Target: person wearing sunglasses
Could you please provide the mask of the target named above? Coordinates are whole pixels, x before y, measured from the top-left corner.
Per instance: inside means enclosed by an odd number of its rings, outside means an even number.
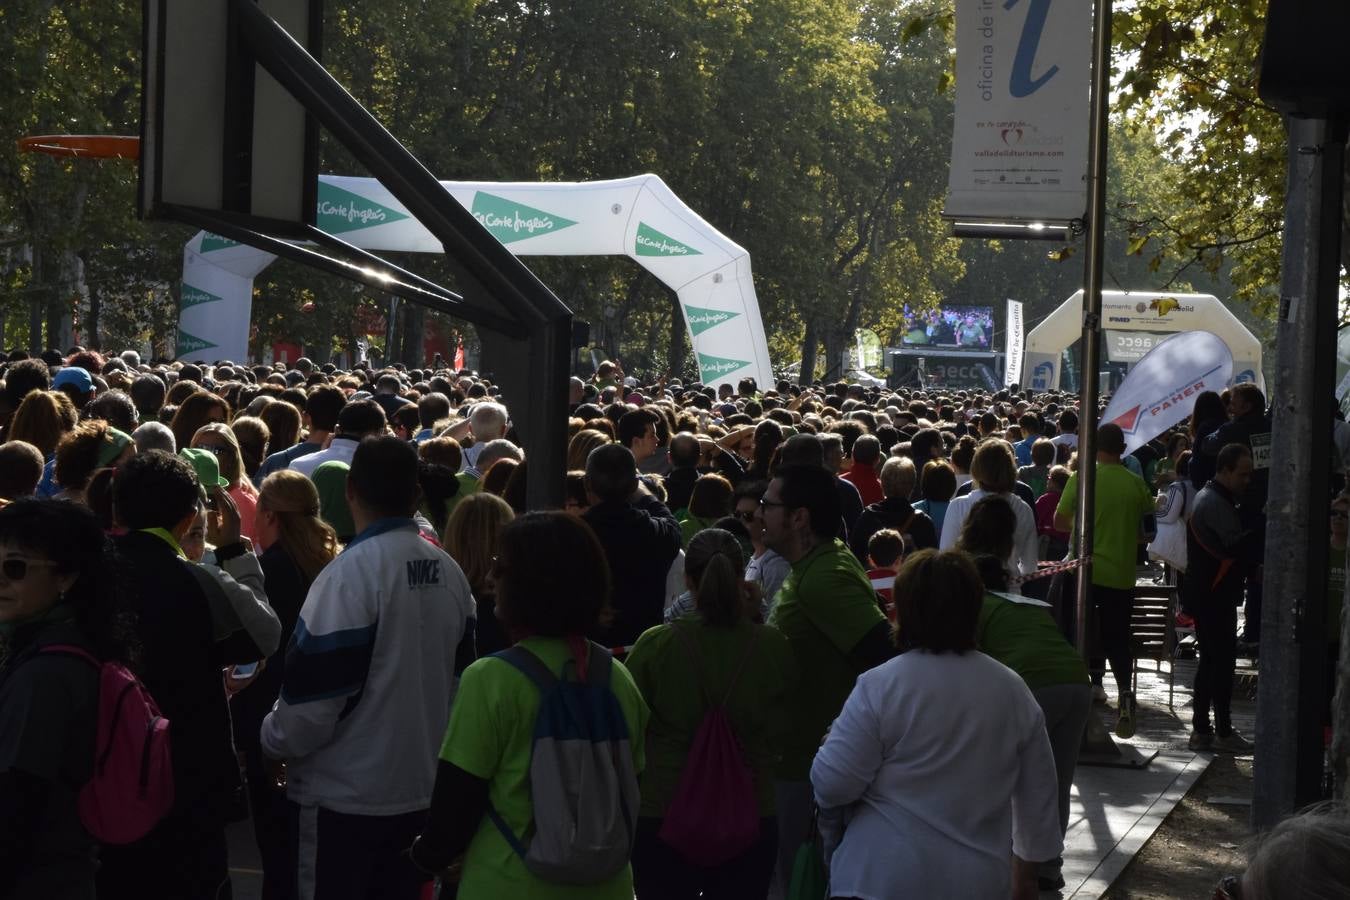
[[[23,499],[0,510],[0,810],[0,897],[93,897],[97,846],[82,825],[76,804],[80,786],[92,775],[99,688],[99,669],[76,654],[54,649],[55,645],[69,646],[100,660],[133,661],[120,611],[118,579],[112,575],[112,554],[94,514],[77,504],[53,500]]]
[[[745,569],[745,580],[759,585],[767,615],[771,612],[776,594],[791,570],[791,565],[785,558],[765,545],[763,520],[760,514],[760,502],[768,484],[762,481],[747,481],[737,486],[734,496],[733,515],[744,524],[749,534],[753,551]]]

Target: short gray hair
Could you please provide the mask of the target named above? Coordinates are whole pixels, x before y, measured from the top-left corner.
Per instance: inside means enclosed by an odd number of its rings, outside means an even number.
[[[470,414],[470,424],[476,440],[481,438],[481,432],[488,431],[493,432],[493,437],[499,436],[505,428],[508,418],[507,410],[503,405],[493,402],[483,402],[475,405]]]
[[[168,426],[156,421],[149,421],[136,428],[132,435],[138,453],[144,453],[151,450],[160,450],[170,455],[175,455],[177,450],[175,439],[172,431]]]

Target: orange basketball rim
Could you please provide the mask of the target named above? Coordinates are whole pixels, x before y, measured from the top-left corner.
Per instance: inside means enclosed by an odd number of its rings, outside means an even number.
[[[135,160],[139,158],[140,138],[135,136],[97,135],[41,135],[21,138],[16,142],[19,151],[44,153],[52,156],[99,159],[120,159]]]

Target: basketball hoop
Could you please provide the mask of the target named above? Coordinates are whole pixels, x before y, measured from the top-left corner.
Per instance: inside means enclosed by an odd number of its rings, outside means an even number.
[[[42,135],[22,138],[16,142],[19,151],[43,153],[53,156],[100,159],[118,159],[135,160],[139,158],[140,138],[135,136],[95,135]]]

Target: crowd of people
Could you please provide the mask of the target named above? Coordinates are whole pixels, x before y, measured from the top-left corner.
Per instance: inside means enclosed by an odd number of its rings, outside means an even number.
[[[1037,575],[1042,563],[1071,557],[1079,422],[1073,398],[1056,393],[884,390],[852,384],[640,384],[612,362],[570,386],[565,503],[557,510],[526,510],[527,460],[505,398],[490,379],[464,370],[159,362],[77,348],[66,354],[12,354],[0,364],[0,810],[0,897],[228,897],[227,824],[251,817],[267,898],[420,897],[433,881],[442,898],[779,898],[818,868],[833,899],[901,896],[1026,897],[1063,885],[1060,860],[1079,743],[1110,663],[1119,736],[1136,729],[1129,609],[1143,547],[1177,571],[1200,646],[1191,747],[1244,753],[1251,745],[1233,729],[1230,702],[1239,605],[1248,602],[1246,640],[1254,644],[1269,427],[1263,396],[1250,384],[1200,397],[1190,423],[1128,454],[1118,425],[1098,427],[1091,651],[1086,662],[1071,643],[1073,599]],[[100,669],[89,660],[134,672],[169,725],[173,806],[133,841],[104,841],[89,826],[85,787],[104,770]]]

